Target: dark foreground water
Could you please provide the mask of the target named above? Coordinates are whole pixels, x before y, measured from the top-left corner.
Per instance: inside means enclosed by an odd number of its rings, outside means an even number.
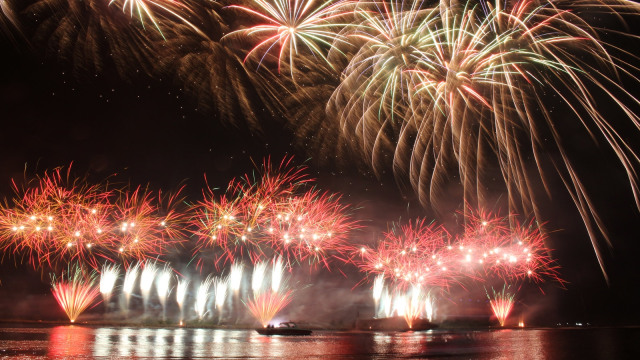
[[[409,358],[466,359],[640,359],[640,328],[596,328],[459,331],[437,330],[422,332],[377,333],[316,331],[311,336],[299,337],[266,337],[249,330],[229,330],[207,329],[92,327],[78,325],[34,328],[0,328],[0,357],[27,358],[119,359],[152,358],[294,359],[386,359]]]

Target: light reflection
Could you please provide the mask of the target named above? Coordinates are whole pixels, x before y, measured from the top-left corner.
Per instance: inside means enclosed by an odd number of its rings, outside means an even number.
[[[185,336],[187,331],[182,328],[174,329],[173,333],[172,356],[174,357],[183,358],[187,356],[185,342]]]
[[[99,328],[95,330],[95,340],[93,348],[93,355],[96,357],[106,357],[111,355],[112,347],[112,341],[110,338],[115,332],[115,330],[110,328]]]
[[[51,358],[72,358],[89,356],[91,352],[90,346],[92,342],[93,329],[71,325],[69,326],[57,326],[52,329],[49,341],[48,356]]]
[[[155,340],[152,348],[153,352],[152,356],[158,358],[164,358],[168,356],[169,347],[167,340],[169,336],[170,331],[166,329],[157,329],[155,335]]]
[[[120,356],[127,356],[131,355],[131,350],[132,346],[131,344],[130,337],[133,336],[133,330],[126,328],[120,330],[119,342],[116,347]]]
[[[149,329],[145,328],[89,328],[74,326],[59,326],[51,329],[46,356],[54,358],[244,358],[293,359],[315,357],[319,354],[327,358],[356,356],[366,354],[373,356],[402,355],[410,357],[441,357],[448,356],[469,358],[502,359],[544,359],[548,351],[550,332],[541,330],[457,331],[435,330],[415,332],[366,332],[358,333],[318,331],[307,337],[276,337],[262,336],[251,330],[168,328]]]

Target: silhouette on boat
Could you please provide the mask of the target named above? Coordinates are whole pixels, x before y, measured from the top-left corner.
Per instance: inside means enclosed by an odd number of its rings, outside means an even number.
[[[255,329],[261,335],[292,335],[298,336],[303,335],[309,335],[313,332],[311,330],[298,328],[294,322],[286,322],[280,323],[277,327],[273,325],[267,325],[267,327]]]

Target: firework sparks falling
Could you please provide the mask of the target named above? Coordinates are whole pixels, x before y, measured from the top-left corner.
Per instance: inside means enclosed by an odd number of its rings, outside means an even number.
[[[277,259],[274,259],[273,263],[271,281],[271,290],[274,292],[279,292],[283,279],[285,269],[282,257],[278,257]]]
[[[231,290],[234,294],[238,294],[242,284],[244,265],[239,262],[232,264],[230,273],[229,278],[229,286]]]
[[[380,274],[375,278],[372,290],[372,294],[374,301],[374,305],[376,316],[378,315],[379,307],[381,298],[383,294],[384,288],[385,290],[384,281],[384,275]]]
[[[508,292],[508,288],[506,284],[500,292],[496,292],[495,289],[492,289],[492,296],[487,291],[487,295],[490,301],[490,304],[493,312],[500,324],[500,326],[504,326],[507,318],[513,307],[514,303],[515,294]]]
[[[100,276],[99,289],[106,307],[107,307],[113,291],[116,282],[119,276],[120,272],[120,266],[113,264],[104,264],[101,271]]]
[[[205,316],[208,312],[207,306],[210,296],[210,288],[213,283],[214,279],[210,274],[204,281],[202,281],[196,293],[195,304],[194,303],[196,313],[199,319],[203,320]]]
[[[158,268],[154,260],[153,262],[148,262],[143,265],[143,269],[141,273],[140,280],[140,288],[143,299],[144,307],[145,311],[147,310],[149,299],[150,301],[151,289],[158,271]]]
[[[124,279],[122,292],[124,296],[124,308],[126,312],[128,312],[130,303],[130,299],[132,294],[134,290],[140,267],[140,263],[136,263],[135,265],[129,267],[126,272]]]
[[[166,302],[169,295],[171,291],[171,280],[173,271],[167,263],[158,273],[156,279],[156,291],[160,302],[163,309],[163,320],[167,319],[166,318]]]
[[[189,285],[190,281],[187,279],[177,277],[176,294],[176,301],[180,309],[180,322],[184,321],[184,315],[185,303]]]
[[[66,277],[64,273],[58,280],[52,275],[52,291],[55,298],[58,303],[68,316],[69,320],[73,323],[82,312],[90,306],[95,299],[100,293],[99,289],[94,287],[95,277],[95,272],[87,273],[80,267],[75,267],[67,272]]]
[[[425,311],[426,319],[431,322],[434,318],[435,312],[435,299],[431,291],[428,291],[425,297]]]
[[[251,285],[253,294],[256,295],[263,291],[265,275],[266,275],[267,267],[268,264],[265,262],[260,262],[254,266],[252,274],[252,278]]]
[[[183,13],[190,10],[180,1],[162,0],[110,0],[109,5],[116,3],[122,3],[116,5],[121,7],[124,13],[128,12],[131,18],[138,18],[143,27],[145,26],[145,20],[150,21],[162,36],[164,36],[159,23],[158,16],[165,17],[170,16],[178,19],[190,27],[198,33],[203,35],[198,28],[186,19]]]
[[[410,330],[412,329],[414,321],[418,319],[423,313],[424,305],[424,293],[419,285],[414,285],[406,296],[402,297],[405,302],[403,315],[407,324]]]
[[[220,315],[222,314],[223,307],[225,303],[227,296],[229,281],[229,277],[220,277],[215,278],[214,283],[215,305]]]

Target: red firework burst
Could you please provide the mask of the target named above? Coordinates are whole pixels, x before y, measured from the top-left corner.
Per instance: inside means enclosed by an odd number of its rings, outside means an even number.
[[[69,268],[71,269],[58,279],[52,276],[52,292],[55,298],[70,320],[73,323],[81,313],[89,307],[100,293],[99,289],[94,286],[95,278],[95,272],[87,273],[80,267]]]

